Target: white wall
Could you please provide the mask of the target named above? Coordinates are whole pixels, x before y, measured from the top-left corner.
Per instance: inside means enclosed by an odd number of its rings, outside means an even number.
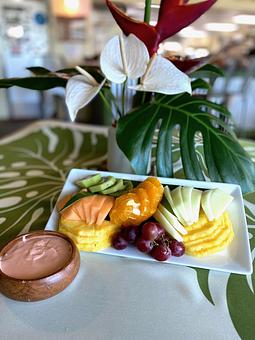
[[[33,0],[20,1],[14,0],[0,0],[0,26],[2,34],[1,41],[1,50],[2,72],[5,77],[22,77],[31,75],[25,68],[31,66],[44,66],[49,50],[48,23],[38,24],[37,15],[47,15],[47,3]],[[40,118],[40,92],[14,87],[8,90],[8,99],[9,109],[7,114],[5,111],[5,118],[8,113],[9,117],[17,119]],[[24,29],[24,34],[22,38],[18,39],[8,37],[7,30],[11,27],[16,27],[18,26]],[[13,10],[6,10],[7,7]],[[2,106],[2,97],[1,104]]]

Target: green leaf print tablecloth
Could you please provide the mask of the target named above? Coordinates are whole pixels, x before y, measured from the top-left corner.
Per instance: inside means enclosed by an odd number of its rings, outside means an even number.
[[[154,263],[149,263],[93,254],[83,254],[80,273],[74,283],[62,293],[46,301],[28,304],[16,302],[0,296],[0,317],[1,339],[72,339],[153,339],[157,337],[167,339],[247,339],[255,339],[255,274],[246,276]],[[21,131],[0,141],[0,246],[4,245],[7,241],[20,233],[44,228],[67,176],[71,168],[105,169],[106,163],[107,129],[88,125],[80,125],[50,121],[36,123]],[[244,196],[253,259],[254,258],[255,240],[255,193],[250,193]],[[183,176],[182,172],[177,141],[174,146],[175,154],[175,165],[177,176]],[[255,142],[243,141],[244,146],[255,160]]]

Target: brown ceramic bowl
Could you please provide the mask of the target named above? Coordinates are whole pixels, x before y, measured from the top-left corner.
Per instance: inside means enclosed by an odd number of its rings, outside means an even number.
[[[71,247],[71,254],[65,266],[51,275],[34,279],[20,279],[14,278],[5,274],[0,266],[0,290],[3,294],[12,299],[26,302],[43,300],[55,295],[64,290],[73,280],[78,272],[80,264],[80,254],[74,242],[67,236],[58,232],[48,231],[40,231],[36,232],[33,232],[21,235],[12,240],[4,246],[0,253],[0,258],[10,249],[25,236],[27,239],[36,236],[48,235],[64,239],[70,243]]]

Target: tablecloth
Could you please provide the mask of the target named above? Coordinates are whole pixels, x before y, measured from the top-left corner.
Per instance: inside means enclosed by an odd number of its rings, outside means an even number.
[[[42,339],[141,339],[170,338],[187,339],[255,339],[255,297],[254,293],[255,275],[238,275],[206,270],[143,262],[94,254],[88,254],[82,258],[80,278],[62,293],[46,301],[28,304],[16,302],[0,296],[0,319],[1,339]],[[65,123],[54,121],[42,121],[34,124],[6,138],[0,140],[0,242],[1,246],[17,234],[44,228],[70,169],[75,168],[104,169],[106,165],[107,129],[103,127]],[[253,259],[255,251],[255,193],[245,194],[244,199]],[[176,176],[183,176],[179,154],[177,139],[174,144]],[[242,141],[243,146],[255,160],[255,143],[251,141]]]

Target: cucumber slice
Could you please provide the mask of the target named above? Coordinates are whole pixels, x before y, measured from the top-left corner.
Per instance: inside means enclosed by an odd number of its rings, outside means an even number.
[[[97,174],[89,176],[84,179],[77,181],[76,184],[77,185],[82,188],[88,188],[97,184],[102,180],[101,174]]]
[[[114,193],[118,191],[120,191],[124,189],[125,189],[125,184],[124,184],[122,179],[117,179],[116,183],[112,186],[107,189],[106,189],[101,192],[103,194],[107,194],[105,195],[109,194]]]
[[[128,191],[133,189],[133,185],[132,181],[128,180],[126,180],[125,182],[124,180],[125,187],[125,191]]]
[[[124,179],[124,184],[125,186],[123,190],[118,191],[111,194],[111,196],[116,197],[118,197],[128,192],[133,189],[133,185],[131,181],[127,180],[126,182]]]
[[[89,187],[89,190],[93,193],[97,192],[101,192],[106,189],[112,186],[116,183],[117,179],[112,176],[108,176],[110,177],[101,178],[103,179],[96,185],[92,185],[94,186]]]

